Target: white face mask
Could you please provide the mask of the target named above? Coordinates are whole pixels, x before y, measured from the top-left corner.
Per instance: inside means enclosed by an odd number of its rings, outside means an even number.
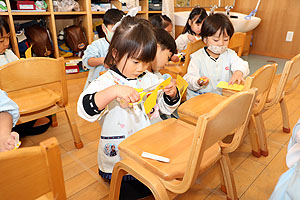
[[[208,49],[215,54],[219,55],[223,53],[227,50],[227,47],[225,46],[220,46],[210,45],[209,44]]]
[[[104,25],[104,26],[106,30],[105,34],[108,41],[111,42],[114,32],[109,31],[107,27]]]

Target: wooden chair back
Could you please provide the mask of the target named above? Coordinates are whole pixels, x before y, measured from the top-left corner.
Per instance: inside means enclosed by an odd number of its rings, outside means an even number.
[[[193,42],[188,43],[187,47],[187,51],[185,56],[185,60],[183,68],[183,75],[187,73],[187,69],[190,61],[190,55],[200,49],[204,47],[205,45],[205,44],[202,40],[198,40]]]
[[[64,63],[64,59],[62,58],[57,59],[42,57],[34,57],[20,60],[9,63],[0,67],[0,88],[8,93],[30,88],[41,86],[53,83],[59,83],[61,95],[62,99],[61,98],[62,105],[66,105],[68,100],[66,79]]]
[[[276,91],[270,102],[268,102],[268,107],[270,107],[278,103],[284,96],[285,95],[290,93],[294,91],[296,88],[299,82],[300,78],[300,54],[298,54],[290,60],[286,62],[282,73],[278,84],[276,87]],[[292,80],[292,83],[288,85],[287,84],[288,80],[289,81]]]
[[[298,54],[289,61],[287,61],[292,63],[290,63],[291,67],[289,68],[291,68],[288,75],[287,81],[293,80],[291,86],[287,88],[285,88],[285,94],[289,94],[295,90],[299,83],[300,77],[300,54]]]
[[[239,57],[242,56],[243,51],[246,38],[246,33],[239,32],[235,32],[231,38],[229,42],[229,44],[228,48],[235,50],[237,54]]]
[[[2,200],[11,199],[35,199],[39,198],[48,199],[57,199],[61,200],[66,199],[66,195],[60,153],[58,143],[56,138],[51,138],[40,143],[40,146],[28,147],[22,148],[15,150],[0,153],[0,172],[2,175],[0,181],[0,188],[1,186],[0,194]]]
[[[33,57],[12,62],[0,67],[0,88],[8,93],[8,95],[19,107],[20,116],[18,124],[23,123],[65,111],[72,133],[76,148],[81,148],[83,145],[80,138],[76,123],[68,103],[68,98],[66,78],[64,62],[63,58],[56,59],[43,57]]]
[[[251,88],[257,88],[258,90],[257,94],[257,98],[255,106],[253,110],[254,115],[255,114],[260,113],[264,107],[269,93],[275,76],[276,70],[278,65],[276,63],[272,64],[269,64],[265,65],[260,68],[250,76],[247,77],[244,86],[243,91],[247,90]]]
[[[182,180],[180,184],[176,183],[162,181],[167,187],[167,189],[171,189],[172,193],[176,191],[176,189],[182,193],[188,190],[197,178],[202,159],[204,152],[215,144],[222,141],[225,137],[234,133],[235,133],[232,143],[227,146],[233,151],[240,145],[243,136],[244,130],[247,125],[249,121],[256,94],[257,89],[250,89],[250,90],[234,94],[218,105],[208,113],[201,115],[198,119],[195,131],[191,149],[191,154]]]

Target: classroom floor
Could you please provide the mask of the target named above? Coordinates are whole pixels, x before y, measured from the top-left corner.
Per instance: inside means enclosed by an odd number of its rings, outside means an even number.
[[[36,145],[41,141],[53,136],[57,138],[60,144],[65,184],[68,199],[72,200],[76,199],[81,200],[89,199],[93,200],[102,199],[108,199],[109,191],[109,185],[101,179],[97,173],[97,150],[100,133],[100,127],[98,122],[90,123],[78,117],[76,113],[76,106],[78,97],[84,86],[85,78],[68,80],[69,102],[71,104],[84,147],[79,150],[74,147],[70,129],[67,122],[66,116],[62,113],[57,114],[59,127],[50,127],[46,133],[39,135],[26,137],[22,139],[22,147]],[[281,131],[282,123],[280,108],[279,105],[263,114],[268,141],[269,149],[269,157],[254,158],[251,154],[251,149],[249,137],[247,136],[242,144],[235,152],[230,155],[238,195],[241,200],[264,200],[269,198],[281,174],[287,170],[285,160],[287,145],[291,134],[286,134]],[[195,199],[199,200],[204,199],[226,199],[226,197],[221,191],[219,185],[219,179],[216,168],[212,168],[198,179],[194,187],[185,194],[179,196],[175,199]],[[289,112],[291,129],[300,118],[300,86],[298,86],[297,91],[287,97],[287,103]],[[275,59],[267,57],[249,55],[246,59],[249,61],[251,68],[257,66],[261,66]],[[282,67],[285,60],[280,60]]]

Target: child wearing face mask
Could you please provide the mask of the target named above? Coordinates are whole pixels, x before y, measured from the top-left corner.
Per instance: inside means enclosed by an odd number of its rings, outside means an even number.
[[[196,7],[191,11],[191,12],[185,26],[183,31],[182,34],[177,37],[176,42],[177,48],[179,52],[180,52],[186,49],[189,42],[192,42],[201,39],[200,32],[201,34],[201,27],[205,18],[208,16],[205,9],[204,8]]]
[[[97,40],[96,40],[90,44],[84,52],[84,55],[82,59],[83,61],[83,65],[87,67],[89,70],[88,79],[87,77],[86,83],[84,88],[86,89],[90,82],[98,77],[100,72],[102,71],[106,71],[108,69],[104,67],[104,60],[108,50],[110,42],[112,38],[114,33],[112,29],[115,24],[120,21],[125,14],[124,13],[124,12],[117,9],[111,9],[107,10],[103,17],[103,20],[102,29],[106,36]]]
[[[222,81],[229,82],[229,84],[240,83],[244,82],[243,78],[249,74],[249,68],[248,63],[242,59],[232,50],[227,48],[229,43],[229,40],[232,36],[234,32],[233,26],[228,17],[222,14],[217,13],[207,17],[202,26],[201,33],[202,40],[204,41],[207,46],[197,51],[191,55],[190,63],[188,67],[187,74],[183,77],[189,84],[187,91],[187,99],[189,99],[200,94],[211,92],[219,94],[222,94],[222,89],[216,87],[219,82]]]

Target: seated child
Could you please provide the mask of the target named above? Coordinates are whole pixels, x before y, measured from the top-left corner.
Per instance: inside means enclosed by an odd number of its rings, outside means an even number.
[[[0,66],[4,65],[11,62],[19,60],[19,58],[9,49],[9,43],[10,31],[8,23],[2,18],[0,16]],[[51,123],[51,120],[45,117],[37,120],[33,120],[33,121],[18,125],[14,127],[14,131],[18,132],[22,138],[22,136],[23,136],[35,134],[40,134],[46,131],[49,127]]]
[[[148,71],[152,72],[160,78],[167,79],[171,75],[167,74],[162,75],[159,71],[160,70],[164,68],[164,67],[175,53],[176,53],[176,44],[174,39],[168,32],[163,29],[156,29],[155,34],[157,42],[157,52],[155,58],[149,65]]]
[[[0,18],[0,66],[7,64],[7,63],[15,61],[19,59],[9,48],[9,45],[10,31],[8,23],[2,18]]]
[[[207,46],[197,51],[190,56],[190,62],[187,70],[187,74],[183,77],[189,84],[187,91],[187,99],[189,99],[200,94],[211,92],[219,94],[222,94],[222,89],[216,87],[219,82],[222,81],[229,82],[229,84],[240,83],[244,82],[243,78],[249,74],[249,68],[248,63],[239,57],[237,55],[233,50],[227,48],[229,43],[229,40],[232,36],[234,32],[233,26],[227,16],[217,13],[207,17],[202,26],[201,33],[201,37]]]
[[[103,20],[102,29],[106,36],[97,40],[96,40],[90,44],[84,52],[84,55],[82,59],[83,61],[83,65],[87,67],[89,70],[88,79],[87,77],[86,83],[84,88],[86,89],[88,85],[92,80],[96,79],[101,71],[105,71],[108,69],[104,67],[104,59],[107,53],[111,39],[112,39],[114,33],[112,29],[113,26],[124,16],[124,12],[117,9],[111,9],[107,10],[103,17]]]
[[[293,130],[293,133],[289,143],[288,148],[286,159],[286,162],[289,169],[283,174],[281,175],[275,188],[270,198],[270,200],[294,199],[298,199],[300,196],[299,183],[300,185],[300,119],[299,119]]]
[[[12,128],[17,122],[19,118],[19,110],[17,104],[7,97],[6,93],[4,91],[0,90],[0,152],[6,151],[14,149],[15,145],[15,139],[18,135],[18,133],[14,132],[12,132]]]
[[[181,35],[178,36],[176,40],[177,50],[180,52],[186,49],[189,42],[192,42],[201,39],[200,35],[201,31],[201,27],[205,18],[208,16],[205,9],[204,8],[196,7],[191,11],[191,12],[185,26],[183,31]]]
[[[176,86],[173,82],[158,92],[157,99],[157,104],[154,108],[154,112],[145,113],[143,102],[137,104],[129,105],[140,101],[140,96],[135,88],[147,88],[160,83],[162,80],[152,73],[147,71],[150,62],[154,61],[156,54],[157,44],[152,26],[144,19],[132,17],[129,16],[122,19],[121,23],[116,29],[106,57],[104,63],[108,65],[110,69],[91,83],[86,90],[83,91],[79,98],[77,105],[77,111],[79,116],[88,121],[92,122],[99,120],[101,127],[101,136],[98,149],[98,156],[99,174],[104,178],[110,180],[112,171],[114,166],[120,159],[118,147],[119,143],[126,139],[127,137],[157,121],[159,117],[158,111],[170,115],[178,106],[180,102],[180,97]],[[126,175],[123,180],[136,180],[131,175]],[[141,191],[137,187],[136,192]],[[138,198],[144,195],[140,194]]]
[[[166,15],[157,14],[152,16],[151,16],[149,20],[153,26],[154,28],[159,29],[163,29],[170,33],[172,36],[173,26],[171,19]]]

